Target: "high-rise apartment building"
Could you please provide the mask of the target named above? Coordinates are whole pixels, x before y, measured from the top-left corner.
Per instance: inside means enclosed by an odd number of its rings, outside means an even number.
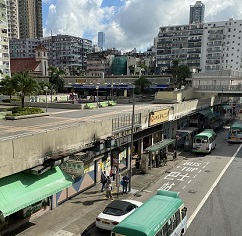
[[[98,47],[101,48],[102,52],[105,48],[105,33],[103,32],[98,32]]]
[[[35,57],[35,50],[40,43],[41,43],[41,40],[39,39],[21,39],[13,38],[9,40],[9,45],[10,57],[13,58],[31,58]]]
[[[19,28],[18,11],[18,0],[6,0],[7,11],[8,25],[8,34],[9,38],[19,38]]]
[[[204,28],[202,48],[201,63],[201,67],[203,71],[220,70],[230,69],[235,70],[242,70],[242,20],[233,20],[232,18],[227,21],[215,22],[205,23]]]
[[[9,61],[10,61],[9,53],[9,49],[8,30],[7,6],[5,0],[0,0],[0,80],[10,73],[10,65]]]
[[[43,38],[42,43],[48,50],[49,55],[48,57],[49,61],[49,65],[64,69],[69,75],[80,75],[86,68],[87,53],[91,53],[92,49],[92,41],[90,40],[77,37],[68,35],[57,35],[55,36],[51,36]]]
[[[35,39],[35,38],[39,39],[43,37],[42,16],[42,0],[19,0],[18,3],[18,8],[19,26],[20,38],[26,38]]]
[[[236,20],[230,19],[227,21],[213,22],[207,23],[182,25],[161,27],[159,31],[158,36],[155,41],[156,43],[156,62],[157,66],[161,71],[165,71],[171,66],[174,59],[179,59],[180,63],[188,65],[192,69],[197,70],[201,70],[202,72],[223,70],[225,69],[242,70],[242,20]]]
[[[158,66],[162,72],[168,69],[172,66],[172,60],[179,59],[180,63],[188,65],[191,69],[200,69],[200,62],[201,50],[203,31],[203,24],[191,24],[189,25],[182,25],[162,27],[160,28],[157,39],[155,40],[156,44],[156,60],[157,68]]]
[[[202,23],[204,22],[204,18],[205,6],[201,1],[196,1],[195,5],[191,5],[190,8],[190,13],[189,24],[193,24]]]

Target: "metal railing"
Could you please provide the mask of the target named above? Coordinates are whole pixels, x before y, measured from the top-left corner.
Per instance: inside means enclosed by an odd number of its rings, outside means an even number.
[[[200,90],[217,91],[221,92],[228,91],[241,91],[242,93],[242,85],[240,84],[238,85],[199,85],[195,87],[196,89]]]

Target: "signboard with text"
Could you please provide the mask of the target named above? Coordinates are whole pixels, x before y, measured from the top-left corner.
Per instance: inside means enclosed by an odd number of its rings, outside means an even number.
[[[157,125],[157,124],[165,122],[169,120],[169,109],[162,109],[164,110],[156,111],[155,110],[154,114],[150,114],[149,121],[149,126]]]

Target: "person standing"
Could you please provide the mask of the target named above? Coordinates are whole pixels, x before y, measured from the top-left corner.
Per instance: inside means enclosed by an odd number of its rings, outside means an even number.
[[[109,175],[107,178],[107,181],[105,185],[106,198],[109,199],[113,200],[111,199],[113,199],[112,194],[112,186],[111,181]]]
[[[127,189],[129,182],[129,178],[127,174],[122,178],[123,182],[123,193],[126,193],[127,195]]]
[[[105,191],[104,190],[105,185],[107,182],[107,178],[106,171],[103,171],[101,174],[101,181],[102,185],[101,192]]]
[[[115,181],[115,177],[117,172],[117,170],[116,166],[112,166],[112,170],[111,168],[112,172],[113,181]]]

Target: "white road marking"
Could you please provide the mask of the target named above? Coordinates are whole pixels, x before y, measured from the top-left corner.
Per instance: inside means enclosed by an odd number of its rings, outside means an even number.
[[[188,183],[189,184],[192,180],[189,180]]]
[[[186,184],[185,186],[181,189],[185,189],[186,188]]]
[[[200,173],[202,171],[200,170],[197,172]]]
[[[194,177],[192,178],[194,178],[198,175],[194,175]]]
[[[216,186],[222,177],[225,172],[232,162],[240,150],[242,146],[242,144],[240,144],[239,148],[237,150],[230,160],[221,172],[220,174],[209,190],[200,203],[192,214],[190,218],[189,218],[187,223],[187,227],[189,227],[192,222],[204,204],[213,190]]]
[[[146,192],[149,193],[153,191],[146,190],[141,190],[144,192]]]

